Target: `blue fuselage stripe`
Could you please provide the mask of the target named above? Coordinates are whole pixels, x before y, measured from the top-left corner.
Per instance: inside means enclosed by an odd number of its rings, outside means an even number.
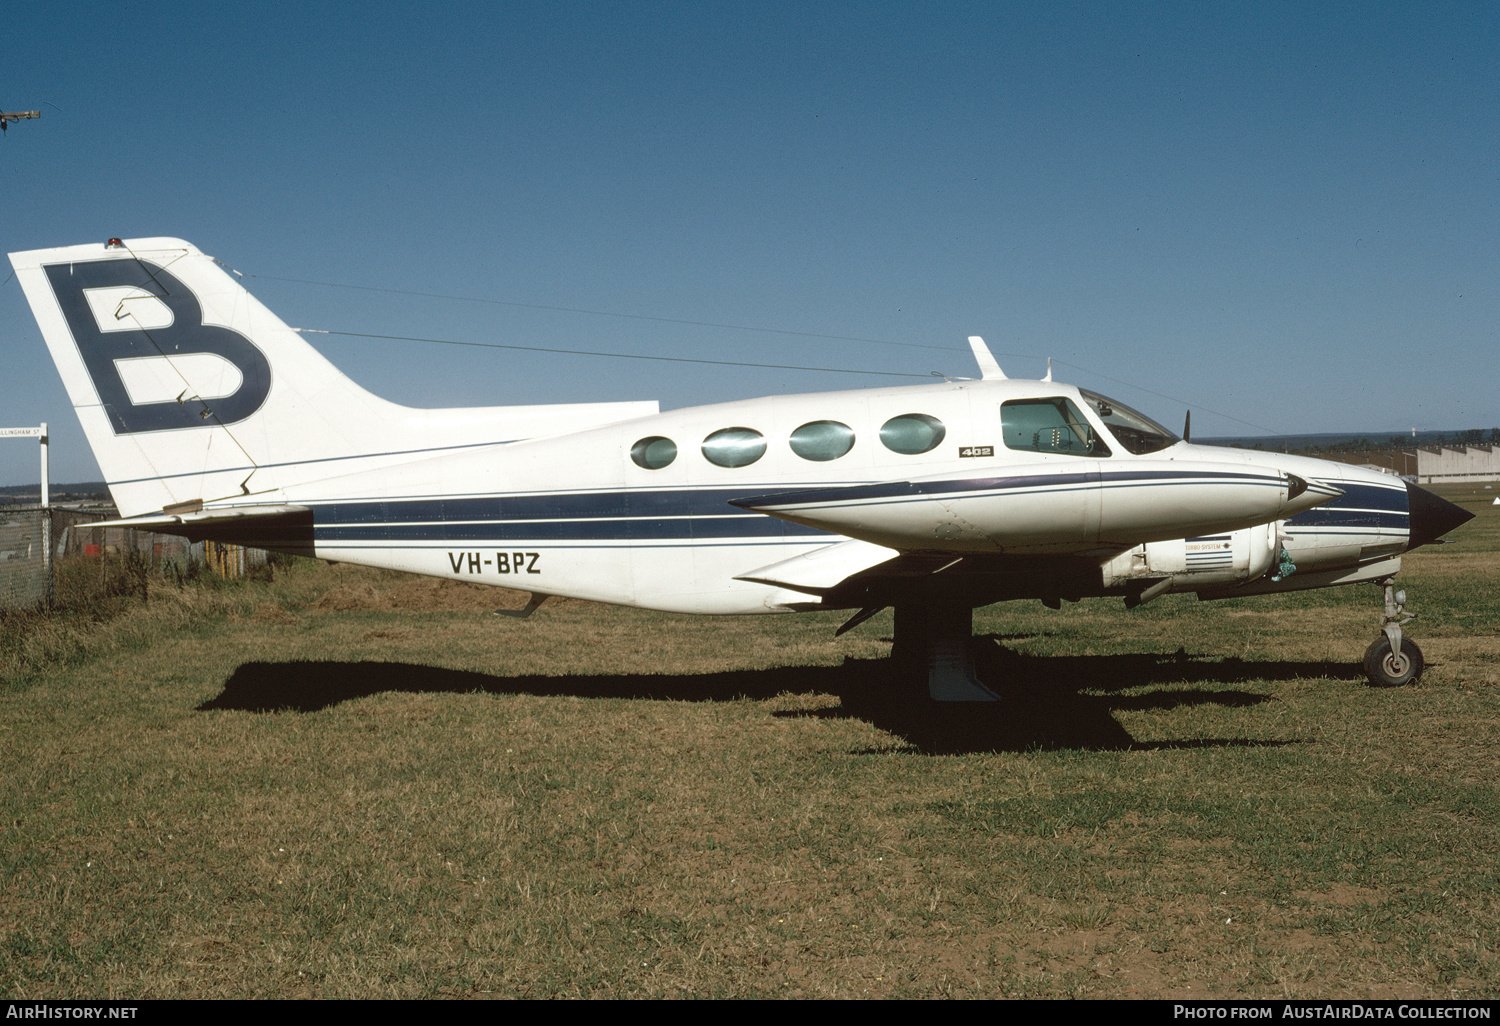
[[[1326,482],[1341,489],[1344,494],[1335,497],[1317,508],[1322,509],[1356,509],[1406,513],[1408,508],[1408,494],[1404,488],[1387,488],[1378,486],[1340,482]]]
[[[827,536],[827,532],[777,519],[758,517],[675,518],[663,520],[601,520],[444,522],[331,526],[315,525],[315,540],[320,543],[385,540],[398,541],[445,541],[464,542],[637,540],[810,537]]]
[[[1318,507],[1296,515],[1285,522],[1289,528],[1333,527],[1358,527],[1407,531],[1410,517],[1404,511],[1400,513]]]
[[[319,526],[340,524],[587,519],[640,517],[688,517],[745,515],[729,501],[743,494],[743,489],[703,489],[695,490],[617,490],[597,492],[491,496],[459,499],[439,498],[334,503],[315,505],[315,521]]]
[[[764,539],[828,537],[827,532],[767,516],[745,513],[731,501],[743,498],[747,489],[624,489],[590,492],[450,498],[425,498],[318,503],[313,506],[315,540],[320,543],[383,541],[601,541],[644,542],[677,539]],[[1015,476],[918,483],[904,482],[827,488],[762,496],[770,506],[840,502],[919,501],[929,496],[967,492],[1071,491],[1080,487],[1127,488],[1225,479],[1251,485],[1279,485],[1279,480],[1256,474],[1234,475],[1191,471],[1106,473],[1101,481],[1093,469],[1084,473]],[[1289,527],[1406,530],[1405,490],[1339,483],[1345,494],[1288,520]]]

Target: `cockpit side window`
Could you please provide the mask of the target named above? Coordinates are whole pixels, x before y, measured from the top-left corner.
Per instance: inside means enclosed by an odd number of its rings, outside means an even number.
[[[1083,399],[1092,407],[1121,446],[1134,455],[1142,455],[1159,451],[1177,443],[1181,439],[1169,430],[1140,413],[1108,398],[1085,390],[1080,390]]]
[[[1112,454],[1108,446],[1097,434],[1078,408],[1066,397],[1006,401],[1001,405],[1002,437],[1007,449],[1090,457],[1107,457]]]

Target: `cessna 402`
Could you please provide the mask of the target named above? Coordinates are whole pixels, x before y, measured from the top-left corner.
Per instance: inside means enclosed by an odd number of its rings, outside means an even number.
[[[530,591],[528,612],[552,595],[696,614],[855,610],[841,631],[894,606],[896,665],[943,701],[993,700],[995,693],[975,675],[970,650],[972,609],[1002,600],[1035,599],[1053,607],[1089,596],[1119,596],[1131,607],[1175,591],[1216,599],[1372,581],[1385,587],[1384,626],[1364,658],[1373,684],[1407,684],[1422,671],[1421,651],[1402,634],[1404,594],[1392,585],[1402,553],[1436,540],[1472,515],[1427,491],[1360,467],[1282,454],[1193,445],[1121,403],[1060,382],[1007,379],[979,338],[970,339],[983,378],[922,385],[762,398],[660,412],[655,401],[420,410],[392,404],[355,385],[200,250],[178,239],[156,238],[13,253],[10,258],[122,517],[115,524]]]

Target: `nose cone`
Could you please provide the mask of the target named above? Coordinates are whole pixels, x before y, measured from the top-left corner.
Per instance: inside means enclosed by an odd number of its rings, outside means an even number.
[[[1409,540],[1407,551],[1432,542],[1474,517],[1473,513],[1430,492],[1407,482],[1409,517]]]

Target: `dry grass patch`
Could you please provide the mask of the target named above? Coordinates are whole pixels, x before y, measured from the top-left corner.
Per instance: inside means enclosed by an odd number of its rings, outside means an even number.
[[[983,659],[1007,695],[998,708],[934,707],[888,682],[889,614],[835,640],[838,615],[696,619],[554,601],[523,622],[491,613],[525,596],[338,567],[302,565],[266,584],[169,596],[118,612],[53,650],[35,638],[22,680],[0,704],[0,984],[4,997],[848,996],[1485,997],[1498,989],[1500,806],[1493,741],[1500,719],[1495,660],[1497,518],[1485,513],[1455,544],[1413,554],[1405,580],[1433,666],[1419,687],[1386,692],[1365,688],[1354,663],[1376,628],[1379,591],[1363,588],[1217,603],[1168,598],[1131,612],[1114,602],[989,608],[975,622],[993,641]]]

